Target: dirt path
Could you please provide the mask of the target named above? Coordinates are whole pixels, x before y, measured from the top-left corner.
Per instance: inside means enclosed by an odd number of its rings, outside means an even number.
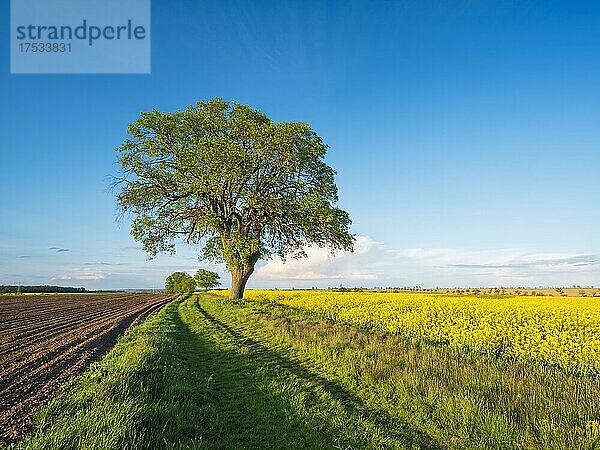
[[[114,344],[119,336],[125,333],[129,327],[142,321],[155,312],[174,297],[169,295],[128,294],[124,295],[68,295],[0,297],[0,446],[12,442],[25,432],[37,407],[57,392],[59,387],[69,378],[84,371],[91,363],[101,358]]]

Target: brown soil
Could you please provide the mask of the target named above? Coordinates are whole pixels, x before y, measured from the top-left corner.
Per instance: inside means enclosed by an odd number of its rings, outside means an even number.
[[[0,446],[13,442],[27,430],[31,423],[31,418],[38,407],[55,394],[65,381],[87,369],[91,363],[100,359],[130,327],[146,319],[174,297],[169,295],[132,294],[122,295],[64,295],[0,297]]]

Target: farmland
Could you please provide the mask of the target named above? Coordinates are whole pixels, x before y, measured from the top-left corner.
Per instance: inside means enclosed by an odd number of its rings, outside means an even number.
[[[342,321],[400,334],[408,338],[422,339],[435,344],[447,344],[456,349],[469,350],[493,356],[520,360],[563,369],[568,372],[580,374],[600,374],[600,298],[563,298],[421,294],[399,293],[349,293],[306,291],[248,291],[247,298],[259,301],[275,302],[316,312],[337,321]]]
[[[36,416],[33,433],[14,447],[20,449],[73,448],[236,448],[349,448],[456,448],[591,449],[600,447],[600,382],[596,374],[572,374],[563,368],[489,354],[463,351],[459,348],[405,335],[310,307],[309,303],[291,306],[292,293],[277,293],[284,296],[266,301],[264,292],[248,291],[246,301],[232,301],[214,294],[182,296],[124,337],[108,355],[70,383],[65,391]],[[360,309],[362,303],[350,294],[335,294],[335,303],[350,302]]]
[[[33,295],[0,297],[0,443],[11,441],[26,429],[36,406],[55,395],[58,389],[68,378],[85,370],[91,362],[98,360],[130,326],[142,321],[165,304],[173,296],[157,295],[75,295]]]

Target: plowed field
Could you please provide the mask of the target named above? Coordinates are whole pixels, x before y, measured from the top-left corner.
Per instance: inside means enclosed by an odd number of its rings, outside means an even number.
[[[26,430],[36,407],[54,395],[62,383],[72,376],[80,373],[106,353],[129,327],[140,322],[159,309],[174,297],[170,295],[133,294],[113,295],[60,295],[36,296],[0,297],[0,446],[14,440]]]

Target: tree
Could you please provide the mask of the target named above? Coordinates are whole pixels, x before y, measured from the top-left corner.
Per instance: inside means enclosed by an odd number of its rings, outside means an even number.
[[[176,272],[166,278],[165,292],[170,293],[186,293],[193,292],[196,287],[196,282],[192,276],[184,272]]]
[[[220,277],[218,273],[210,271],[203,269],[199,269],[194,276],[197,286],[205,290],[208,290],[216,287],[220,285]]]
[[[304,248],[308,245],[328,247],[332,254],[339,250],[353,251],[354,236],[348,232],[351,221],[348,213],[334,206],[338,199],[337,188],[334,181],[335,171],[324,162],[327,146],[307,123],[293,122],[276,123],[261,112],[246,105],[214,99],[172,113],[164,113],[154,110],[144,113],[127,128],[130,136],[119,148],[122,173],[115,181],[120,208],[133,216],[131,232],[151,258],[160,252],[174,253],[177,237],[190,244],[199,244],[202,249],[200,258],[224,262],[232,276],[231,299],[242,299],[245,286],[258,260],[274,256],[299,258],[305,256]]]

